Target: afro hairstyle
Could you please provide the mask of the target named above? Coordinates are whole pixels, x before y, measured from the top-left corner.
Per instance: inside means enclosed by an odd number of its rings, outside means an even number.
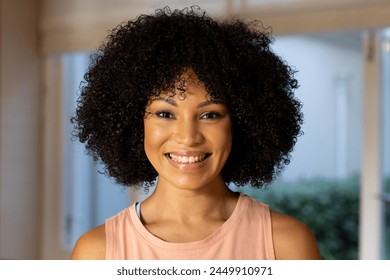
[[[294,76],[295,70],[271,50],[270,45],[273,40],[268,28],[264,28],[260,21],[245,22],[237,18],[221,20],[213,19],[198,7],[193,7],[180,10],[172,10],[167,7],[157,10],[152,15],[140,15],[133,21],[125,22],[114,28],[99,48],[91,57],[91,62],[84,77],[85,81],[81,86],[76,112],[71,121],[74,125],[73,134],[85,145],[89,154],[104,164],[104,172],[115,179],[118,184],[135,187],[148,187],[153,185],[158,175],[146,156],[144,149],[144,126],[145,110],[149,101],[163,92],[169,91],[174,92],[175,84],[184,72],[191,69],[204,85],[211,98],[222,98],[230,110],[234,134],[231,153],[222,170],[222,176],[227,184],[232,183],[238,186],[249,185],[259,188],[273,181],[285,165],[289,164],[291,152],[301,131],[301,127],[303,120],[300,101],[294,97],[294,90],[299,86]]]

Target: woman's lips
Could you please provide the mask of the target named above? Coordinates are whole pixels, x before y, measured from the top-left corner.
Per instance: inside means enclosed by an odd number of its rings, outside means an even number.
[[[176,167],[180,169],[188,170],[192,170],[197,168],[211,156],[211,153],[201,153],[188,152],[184,153],[167,153],[166,156],[172,164]]]
[[[207,154],[195,155],[177,155],[169,153],[168,155],[170,159],[178,163],[195,163],[204,161],[207,156]]]

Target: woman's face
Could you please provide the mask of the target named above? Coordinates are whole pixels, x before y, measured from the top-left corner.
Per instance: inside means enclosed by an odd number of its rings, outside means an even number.
[[[166,94],[162,94],[150,102],[146,110],[147,114],[144,121],[144,129],[145,133],[144,144],[146,154],[149,160],[158,173],[159,177],[159,185],[164,183],[184,189],[194,189],[201,188],[214,183],[222,178],[220,173],[230,153],[232,144],[232,126],[228,108],[222,101],[210,99],[204,87],[201,83],[187,79],[186,84],[185,98],[181,98],[177,95],[170,97]]]

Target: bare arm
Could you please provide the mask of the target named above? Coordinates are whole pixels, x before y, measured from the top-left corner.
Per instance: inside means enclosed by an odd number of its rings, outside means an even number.
[[[72,253],[71,260],[101,260],[105,259],[105,244],[106,246],[105,237],[105,227],[106,226],[102,225],[82,235],[77,241]]]
[[[314,236],[309,228],[301,222],[293,218],[275,211],[271,211],[272,224],[274,244],[275,254],[276,259],[305,260],[317,260],[321,259],[320,253]]]

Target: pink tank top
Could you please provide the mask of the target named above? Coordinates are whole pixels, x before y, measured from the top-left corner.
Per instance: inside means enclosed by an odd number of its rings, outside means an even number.
[[[193,259],[200,260],[222,260],[275,259],[272,234],[270,210],[268,206],[242,194],[241,193],[236,206],[232,214],[226,222],[213,233],[203,240],[185,243],[175,243],[163,241],[149,232],[143,225],[138,217],[135,209],[135,205],[130,206],[114,216],[106,220],[106,259],[112,259],[157,260],[162,259],[169,260],[178,259],[187,260]]]

